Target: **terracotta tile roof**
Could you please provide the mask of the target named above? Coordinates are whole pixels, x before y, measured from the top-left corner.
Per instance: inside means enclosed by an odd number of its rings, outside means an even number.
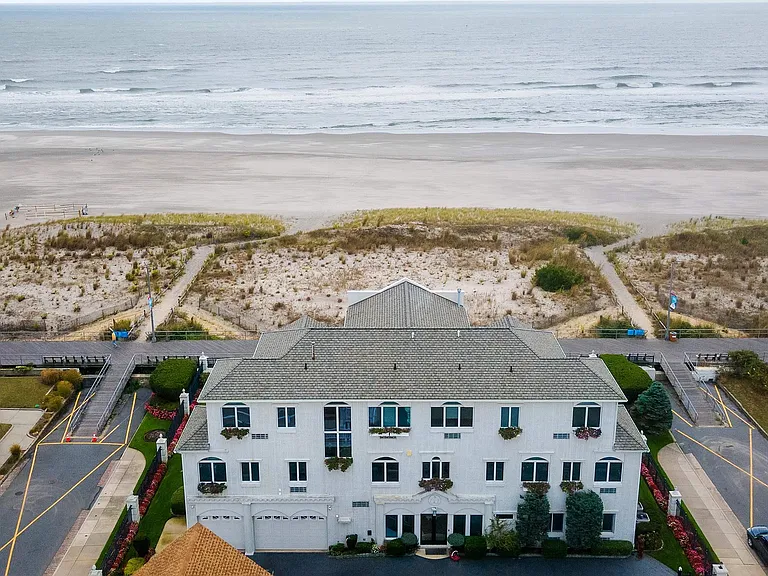
[[[201,524],[197,523],[150,560],[146,565],[136,572],[134,576],[272,576],[269,572],[251,560]]]

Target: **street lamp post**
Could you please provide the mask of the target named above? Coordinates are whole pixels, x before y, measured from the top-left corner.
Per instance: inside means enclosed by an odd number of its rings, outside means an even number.
[[[669,341],[670,328],[671,318],[671,311],[676,308],[677,301],[677,297],[672,289],[673,283],[675,261],[672,261],[670,272],[669,289],[667,312],[667,320],[665,328],[665,340]]]
[[[146,275],[147,280],[148,298],[148,303],[150,311],[151,333],[151,340],[153,343],[156,342],[156,336],[155,329],[153,308],[154,304],[152,296],[151,288],[150,273],[150,268],[149,263],[145,263]]]

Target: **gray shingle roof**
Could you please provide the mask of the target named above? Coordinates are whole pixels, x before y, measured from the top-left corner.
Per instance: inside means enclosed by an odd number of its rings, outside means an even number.
[[[618,409],[618,413],[614,446],[614,450],[623,451],[648,451],[648,447],[641,434],[624,405],[620,405]]]
[[[542,358],[513,330],[500,328],[442,329],[404,329],[318,328],[276,333],[291,336],[293,344],[282,348],[280,356],[247,358],[237,362],[221,361],[217,363],[200,396],[200,400],[269,399],[430,399],[436,398],[465,399],[532,399],[627,400],[607,370],[608,378],[581,358]],[[315,361],[311,358],[313,342],[315,347]]]
[[[175,451],[189,451],[208,450],[209,447],[206,411],[205,406],[196,406],[190,414],[189,418],[176,446]]]
[[[329,325],[313,318],[305,314],[299,317],[299,318],[283,327],[279,330],[286,330],[302,328],[309,328],[326,327]]]
[[[541,358],[565,358],[566,355],[553,333],[549,332],[530,329],[512,329],[513,333]]]
[[[306,328],[299,328],[263,333],[259,339],[258,343],[252,358],[279,358],[286,354],[291,348],[310,331]]]
[[[345,320],[345,327],[360,328],[467,328],[471,325],[465,308],[442,296],[434,293],[405,279],[348,307]]]
[[[488,327],[511,328],[517,328],[530,329],[531,327],[530,325],[508,314],[501,317],[492,322]]]

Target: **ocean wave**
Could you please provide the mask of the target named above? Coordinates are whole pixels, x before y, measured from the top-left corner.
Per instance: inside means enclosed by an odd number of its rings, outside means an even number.
[[[8,78],[9,79],[4,79],[0,80],[0,82],[5,83],[21,84],[27,82],[34,80],[33,78],[22,78],[18,79]]]
[[[99,73],[110,74],[110,75],[117,74],[141,74],[146,73],[167,71],[182,72],[191,72],[192,68],[180,68],[172,66],[167,67],[136,68],[128,69],[123,69],[119,67],[116,68],[100,70]]]
[[[509,118],[505,116],[481,116],[479,117],[447,118],[436,120],[422,120],[400,121],[391,122],[387,124],[387,127],[392,127],[412,125],[425,126],[433,126],[443,124],[449,124],[467,122],[499,122],[509,120]]]
[[[609,77],[610,80],[631,80],[635,79],[648,78],[648,76],[643,74],[622,74],[620,75],[614,75]]]
[[[753,85],[757,85],[759,82],[739,81],[712,81],[708,82],[689,84],[689,87],[721,88],[730,87],[735,87]]]
[[[134,93],[157,92],[160,90],[154,88],[130,87],[132,88],[83,88],[79,89],[79,94],[104,93]]]
[[[745,67],[739,67],[733,69],[736,71],[768,71],[768,66],[749,66]]]

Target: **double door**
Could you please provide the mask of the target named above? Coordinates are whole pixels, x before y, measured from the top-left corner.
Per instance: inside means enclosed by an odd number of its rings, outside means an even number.
[[[447,543],[448,521],[448,514],[421,514],[421,530],[420,545],[442,545]]]

